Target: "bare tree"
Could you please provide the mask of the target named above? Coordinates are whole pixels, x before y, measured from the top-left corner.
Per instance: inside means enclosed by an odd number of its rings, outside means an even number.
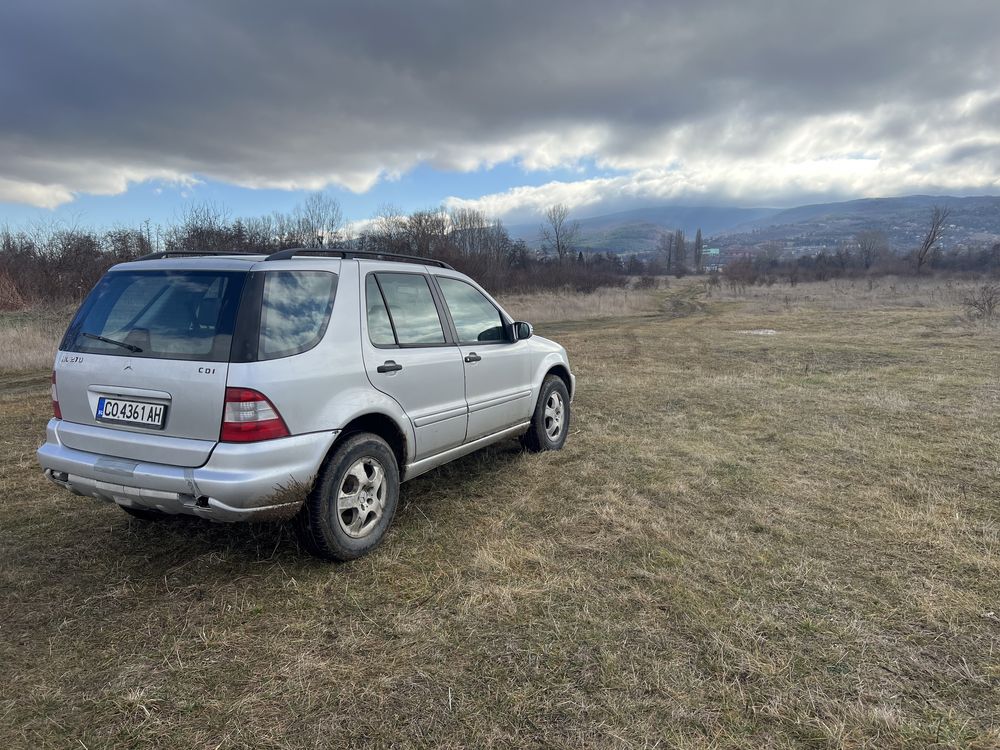
[[[703,271],[703,251],[704,247],[703,243],[702,232],[699,226],[697,230],[693,250],[693,257],[696,274],[701,274]]]
[[[447,242],[448,219],[447,214],[440,210],[424,210],[415,212],[405,219],[404,231],[407,238],[410,252],[420,256],[430,256],[442,253]]]
[[[579,234],[579,225],[576,221],[568,222],[569,208],[564,204],[555,204],[546,209],[545,214],[546,224],[542,225],[540,231],[543,247],[548,251],[554,251],[561,263],[570,252]]]
[[[150,238],[151,234],[148,224],[140,230],[118,227],[105,233],[103,240],[104,252],[117,261],[131,260],[154,251]]]
[[[855,237],[855,241],[857,245],[859,257],[865,270],[869,270],[878,259],[888,251],[888,240],[884,232],[877,230],[866,230],[858,233]]]
[[[369,224],[362,233],[359,242],[361,249],[373,252],[404,253],[410,250],[406,233],[406,217],[399,208],[391,204],[381,204]]]
[[[845,271],[852,265],[854,258],[851,243],[844,241],[839,244],[834,254],[834,259],[841,272]]]
[[[676,229],[674,235],[675,274],[679,276],[687,272],[686,242],[684,232],[680,229]]]
[[[674,248],[675,234],[665,232],[660,234],[657,247],[658,251],[663,254],[667,273],[669,274],[672,270],[674,262]]]
[[[994,284],[985,284],[975,290],[963,300],[963,304],[967,309],[970,317],[985,320],[993,320],[1000,310],[1000,285]]]
[[[950,210],[936,205],[932,210],[930,226],[921,245],[916,252],[916,270],[918,274],[931,258],[933,252],[944,232],[945,224],[950,214]]]
[[[509,264],[513,250],[512,242],[505,227],[499,218],[493,218],[484,237],[484,243],[481,251],[492,263]]]
[[[228,226],[230,222],[229,210],[218,204],[207,202],[188,206],[181,218],[181,224],[170,227],[166,238],[166,250],[196,251],[223,251],[232,249]]]
[[[339,239],[343,221],[342,211],[338,201],[328,194],[321,192],[313,192],[293,211],[293,219],[303,240],[307,246],[319,246],[334,243]]]
[[[466,256],[473,256],[483,254],[484,249],[489,242],[487,236],[490,232],[491,220],[480,210],[469,208],[456,208],[451,211],[449,217],[451,240],[460,254]]]

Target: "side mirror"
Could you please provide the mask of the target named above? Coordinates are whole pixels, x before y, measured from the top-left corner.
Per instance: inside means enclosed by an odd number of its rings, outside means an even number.
[[[533,333],[533,328],[528,322],[514,322],[512,326],[514,335],[514,340],[517,341],[528,339],[532,337]]]

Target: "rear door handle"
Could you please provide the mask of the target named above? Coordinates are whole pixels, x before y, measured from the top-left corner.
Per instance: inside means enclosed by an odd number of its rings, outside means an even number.
[[[481,356],[474,352],[471,352],[469,355],[465,356],[464,361],[468,363],[477,362],[481,361]]]
[[[376,367],[378,373],[389,373],[399,371],[403,369],[403,366],[392,360],[388,360],[383,364]]]

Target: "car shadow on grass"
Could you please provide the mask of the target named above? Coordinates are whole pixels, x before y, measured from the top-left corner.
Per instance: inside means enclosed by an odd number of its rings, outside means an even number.
[[[218,523],[191,516],[168,516],[161,520],[148,521],[122,515],[118,529],[125,533],[114,533],[103,548],[106,555],[133,559],[131,564],[155,577],[185,561],[201,557],[217,556],[239,565],[256,565],[267,562],[297,565],[329,565],[324,561],[314,558],[299,544],[292,520],[254,523]],[[498,478],[512,471],[525,455],[518,441],[509,439],[449,463],[402,485],[399,504],[387,540],[373,555],[397,544],[405,543],[414,527],[432,521],[437,527],[447,527],[456,514],[461,513],[461,503],[455,504],[456,498],[473,502],[487,497]]]

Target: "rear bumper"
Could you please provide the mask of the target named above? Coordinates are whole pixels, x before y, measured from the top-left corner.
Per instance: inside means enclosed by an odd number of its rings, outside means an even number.
[[[47,426],[47,441],[37,452],[39,462],[50,480],[76,494],[113,502],[123,506],[154,509],[173,514],[188,514],[219,521],[260,520],[287,518],[296,513],[310,488],[322,462],[339,431],[326,431],[249,444],[219,443],[203,467],[189,468],[111,457],[65,447],[59,439],[59,420],[52,419]]]

